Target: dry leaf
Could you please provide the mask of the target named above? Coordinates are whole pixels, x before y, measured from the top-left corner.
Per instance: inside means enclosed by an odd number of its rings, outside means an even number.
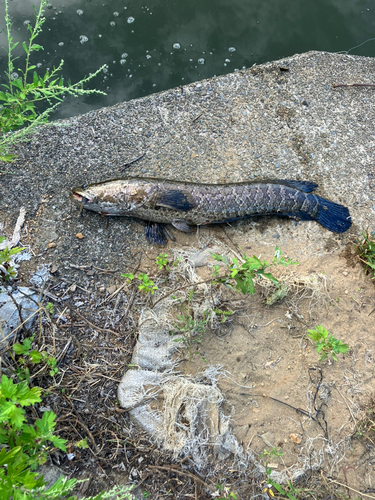
[[[300,444],[302,441],[302,439],[300,435],[299,434],[295,434],[293,433],[289,435],[290,440],[294,443],[296,444]]]

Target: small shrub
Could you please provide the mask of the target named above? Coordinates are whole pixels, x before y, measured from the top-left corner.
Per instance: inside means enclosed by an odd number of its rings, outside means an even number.
[[[341,343],[343,342],[337,339],[330,333],[321,325],[318,325],[314,330],[308,330],[308,337],[312,339],[314,342],[318,353],[322,354],[319,361],[323,361],[325,359],[330,355],[334,361],[338,361],[336,355],[340,353],[345,354],[349,349],[348,344]]]
[[[15,353],[20,356],[18,362],[20,366],[16,370],[17,375],[20,380],[25,380],[30,381],[30,366],[40,364],[45,364],[49,369],[49,375],[52,377],[56,375],[59,371],[56,358],[50,355],[45,351],[32,350],[32,345],[33,337],[24,339],[22,343],[18,343],[12,346]]]
[[[290,499],[291,500],[297,500],[293,493],[297,494],[301,491],[294,487],[291,481],[287,481],[287,485],[288,486],[284,487],[270,477],[272,469],[268,467],[266,469],[267,480],[262,490],[263,493],[268,494],[266,495],[270,498],[276,497],[272,489],[273,488],[281,495]]]
[[[147,294],[147,293],[154,294],[155,290],[159,289],[158,288],[154,283],[148,276],[147,274],[143,273],[139,273],[138,278],[139,279],[141,283],[138,287],[140,291],[142,291]]]
[[[42,389],[38,387],[29,388],[27,381],[16,384],[9,378],[3,375],[1,379],[0,389],[0,500],[59,500],[63,498],[67,500],[76,500],[76,496],[68,496],[79,482],[83,482],[76,479],[59,478],[56,483],[47,489],[45,481],[36,470],[38,466],[45,463],[51,450],[57,448],[66,452],[66,440],[54,435],[56,415],[51,411],[44,412],[42,419],[36,420],[34,425],[28,424],[24,408],[40,402]],[[107,492],[103,492],[89,499],[94,500],[112,499],[117,500],[131,500],[130,491],[132,487],[116,487]],[[84,440],[76,444],[83,447],[87,444]]]
[[[28,133],[39,124],[46,123],[50,114],[63,100],[64,95],[68,94],[76,97],[93,93],[106,95],[103,91],[93,90],[84,90],[83,86],[102,71],[104,66],[75,84],[69,82],[65,85],[60,72],[64,63],[62,59],[57,68],[53,67],[51,71],[47,71],[44,76],[39,76],[35,70],[37,66],[30,64],[30,55],[43,49],[42,45],[36,44],[35,40],[41,32],[45,21],[44,12],[49,0],[40,0],[40,5],[38,11],[34,6],[35,16],[35,25],[28,24],[29,38],[28,42],[22,41],[22,47],[26,55],[24,70],[17,68],[14,64],[18,58],[13,56],[13,52],[20,42],[13,42],[12,32],[12,24],[8,9],[8,0],[5,0],[5,21],[8,46],[6,50],[8,55],[7,60],[7,68],[5,72],[7,84],[1,84],[5,91],[0,93],[0,128],[2,135],[0,139],[0,160],[9,162],[15,159],[14,155],[7,153],[7,149],[13,144],[23,140]],[[39,115],[38,108],[41,102],[50,106]],[[9,131],[16,131],[12,134],[8,134]]]
[[[154,283],[148,276],[146,273],[139,273],[137,277],[139,281],[138,289],[146,294],[151,293],[149,294],[154,294],[155,292],[158,288]],[[131,273],[125,273],[121,275],[122,277],[126,278],[127,282],[130,283],[135,279],[135,276]]]
[[[158,257],[156,259],[156,263],[158,266],[159,270],[166,269],[167,271],[168,261],[168,254],[164,254],[160,253]]]
[[[8,282],[16,277],[17,273],[11,263],[11,257],[16,254],[20,253],[24,248],[17,247],[10,249],[6,245],[6,248],[0,251],[0,282],[3,281]],[[5,237],[0,237],[0,244],[5,240]]]
[[[365,266],[366,272],[370,272],[372,270],[374,275],[372,279],[375,279],[375,235],[373,232],[372,235],[368,229],[362,232],[362,239],[358,243],[355,248],[358,255],[360,259]]]
[[[216,282],[224,284],[229,287],[234,288],[238,291],[244,294],[255,294],[254,278],[263,276],[273,282],[278,289],[280,287],[279,282],[270,272],[266,272],[266,269],[273,265],[281,265],[286,266],[292,264],[299,264],[291,259],[282,258],[280,249],[276,246],[274,257],[271,264],[264,260],[262,262],[257,256],[247,257],[245,253],[243,257],[244,262],[241,264],[237,258],[233,258],[230,264],[226,256],[216,254],[212,254],[212,256],[216,261],[220,261],[224,263],[229,271],[229,274],[223,277],[216,278]],[[214,265],[214,275],[218,277],[220,270],[219,265]]]

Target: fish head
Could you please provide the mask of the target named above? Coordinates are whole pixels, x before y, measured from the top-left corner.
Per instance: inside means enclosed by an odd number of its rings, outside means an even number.
[[[125,215],[129,214],[144,204],[145,199],[150,194],[143,189],[139,189],[140,186],[134,184],[134,182],[125,180],[115,180],[101,183],[81,186],[73,188],[70,196],[73,201],[86,209],[108,215]]]
[[[76,203],[82,207],[86,209],[98,212],[104,212],[100,197],[100,191],[96,189],[94,185],[88,185],[86,184],[81,186],[73,188],[71,192],[70,198]]]

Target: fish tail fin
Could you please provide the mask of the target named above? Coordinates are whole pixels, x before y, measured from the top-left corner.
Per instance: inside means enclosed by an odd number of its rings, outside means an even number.
[[[350,228],[352,223],[350,214],[348,208],[344,206],[330,201],[320,197],[316,196],[319,203],[318,207],[318,211],[314,219],[318,221],[322,226],[331,231],[337,233],[341,233],[346,231]]]

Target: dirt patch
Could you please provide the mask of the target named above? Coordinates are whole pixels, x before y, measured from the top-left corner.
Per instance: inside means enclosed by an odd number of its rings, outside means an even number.
[[[337,252],[303,262],[292,272],[299,276],[314,275],[322,271],[327,279],[326,296],[300,298],[301,290],[293,296],[293,291],[280,303],[267,308],[261,293],[247,300],[243,310],[237,314],[232,327],[222,337],[212,334],[205,336],[197,356],[189,369],[203,370],[202,356],[210,363],[220,364],[231,375],[218,383],[233,407],[232,417],[237,437],[257,455],[281,447],[283,457],[267,457],[280,468],[286,467],[291,470],[309,463],[345,480],[342,463],[347,453],[349,462],[345,465],[353,465],[358,457],[350,452],[350,438],[365,406],[374,390],[373,344],[375,327],[369,316],[374,306],[374,287],[359,265],[349,271]],[[349,353],[339,357],[338,362],[326,361],[319,363],[319,356],[306,334],[308,329],[321,323],[336,337],[349,344],[351,349]],[[371,477],[360,473],[352,486],[363,491],[371,487]],[[327,451],[328,444],[338,446],[336,450]],[[288,256],[295,257],[293,253],[288,252]]]

